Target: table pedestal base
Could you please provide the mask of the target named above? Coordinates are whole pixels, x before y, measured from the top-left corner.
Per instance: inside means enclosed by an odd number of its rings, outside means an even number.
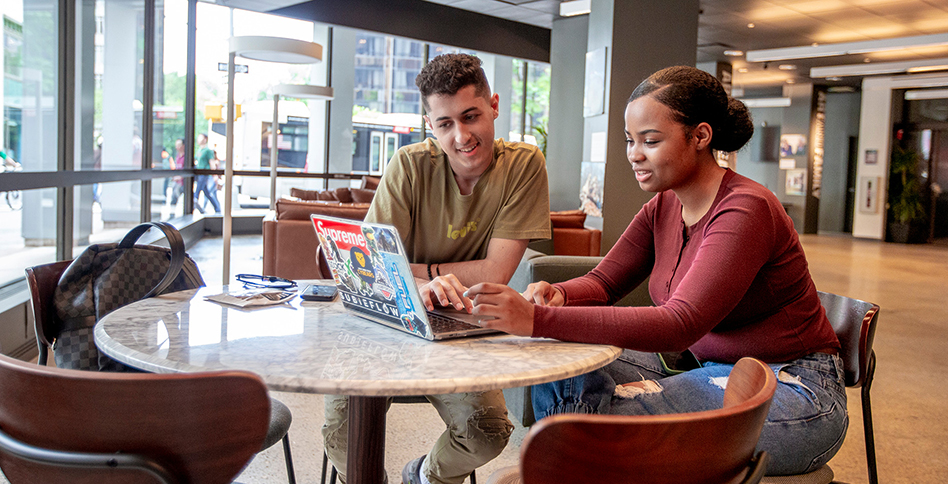
[[[384,455],[386,424],[386,415],[387,397],[361,396],[349,396],[349,420],[347,462],[347,482],[351,484],[381,484],[384,479]],[[396,481],[400,481],[400,476],[396,476]]]

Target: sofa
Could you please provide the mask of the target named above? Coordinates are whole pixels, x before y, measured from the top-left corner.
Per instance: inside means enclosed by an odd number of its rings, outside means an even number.
[[[365,217],[379,182],[380,178],[365,176],[360,188],[340,188],[328,190],[306,190],[292,187],[290,194],[291,198],[277,199],[275,210],[270,211],[263,219],[263,274],[293,279],[328,277],[329,272],[324,260],[317,260],[317,241],[309,216],[314,214],[361,220]],[[599,256],[602,231],[584,226],[586,214],[580,210],[551,212],[552,240],[532,241],[528,248],[546,255]]]
[[[293,279],[319,278],[321,273],[317,261],[318,242],[309,216],[313,214],[363,220],[371,203],[361,202],[345,202],[333,201],[278,199],[274,210],[269,212],[263,219],[263,274]]]

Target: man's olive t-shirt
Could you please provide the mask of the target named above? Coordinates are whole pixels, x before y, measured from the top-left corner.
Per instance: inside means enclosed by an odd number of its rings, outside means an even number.
[[[497,139],[494,143],[494,160],[475,185],[470,195],[461,195],[446,155],[436,140],[429,138],[422,142],[401,147],[389,163],[365,220],[394,225],[398,230],[410,261],[414,263],[444,263],[485,259],[490,238],[517,239],[546,239],[550,237],[549,193],[545,159],[536,146]]]

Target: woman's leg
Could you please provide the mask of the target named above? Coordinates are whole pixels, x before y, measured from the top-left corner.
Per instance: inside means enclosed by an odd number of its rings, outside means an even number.
[[[778,377],[778,386],[757,449],[767,451],[771,456],[767,473],[771,475],[799,474],[812,471],[827,463],[837,452],[842,444],[849,424],[842,362],[838,357],[821,353],[816,353],[785,364],[773,365]]]
[[[812,471],[824,464],[837,452],[842,443],[848,424],[845,392],[842,371],[837,357],[821,353],[816,353],[788,363],[770,365],[779,380],[757,449],[767,451],[771,457],[767,472],[771,475],[797,474]],[[620,387],[602,413],[629,415],[648,415],[693,412],[721,408],[728,377],[734,365],[709,362],[701,368],[665,378],[659,378],[643,389]]]
[[[532,403],[537,420],[549,415],[560,413],[609,413],[609,406],[617,384],[621,385],[633,381],[661,378],[665,376],[656,354],[625,350],[617,360],[596,371],[559,381],[533,386],[531,390]]]

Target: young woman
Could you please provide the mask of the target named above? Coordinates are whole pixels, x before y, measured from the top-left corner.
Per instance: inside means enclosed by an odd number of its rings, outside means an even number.
[[[465,293],[475,301],[474,314],[496,316],[483,325],[520,335],[616,345],[626,349],[618,360],[598,371],[572,379],[534,387],[534,409],[538,418],[554,413],[580,412],[634,415],[690,412],[720,408],[727,374],[741,357],[752,356],[768,363],[777,374],[779,383],[758,448],[771,454],[768,474],[792,474],[812,471],[828,461],[841,446],[848,424],[842,365],[837,355],[839,343],[822,307],[793,224],[776,197],[765,187],[717,165],[713,151],[737,151],[752,137],[753,125],[745,105],[729,97],[714,76],[694,68],[679,66],[658,71],[638,86],[631,96],[625,112],[627,155],[641,189],[657,193],[642,209],[600,264],[587,275],[554,286],[545,282],[533,283],[522,296],[503,285],[478,284]],[[678,374],[668,371],[656,353],[688,350],[701,359],[698,368]],[[654,307],[615,307],[611,305],[647,278]]]

